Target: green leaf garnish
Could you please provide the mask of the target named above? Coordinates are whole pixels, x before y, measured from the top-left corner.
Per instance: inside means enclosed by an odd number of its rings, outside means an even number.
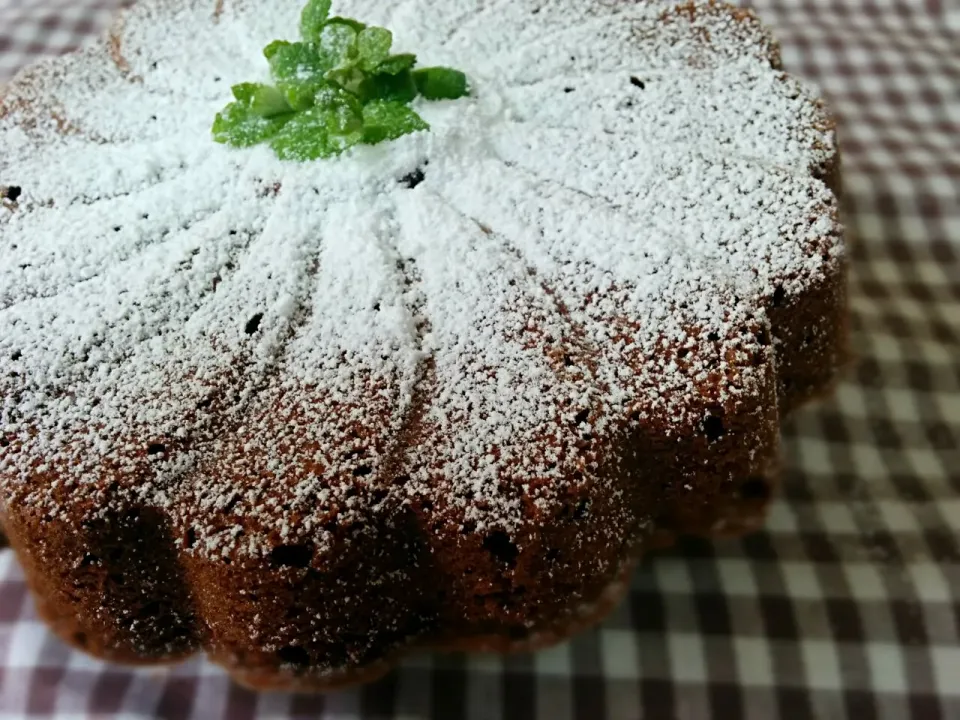
[[[434,67],[415,70],[413,76],[419,91],[424,97],[431,100],[452,99],[458,99],[467,95],[469,91],[466,77],[464,73],[453,69],[442,67]]]
[[[243,83],[232,87],[232,91],[237,101],[247,106],[253,114],[268,118],[291,112],[292,108],[283,93],[274,87],[262,84],[250,83]]]
[[[362,69],[369,72],[376,70],[381,63],[388,57],[393,40],[392,33],[388,30],[378,27],[367,27],[358,35],[358,52]]]
[[[467,78],[461,71],[440,67],[415,70],[416,56],[408,53],[390,54],[394,38],[389,30],[344,17],[330,17],[332,0],[309,0],[301,13],[301,42],[275,41],[263,48],[276,86],[245,82],[231,88],[235,99],[216,116],[213,127],[213,140],[242,148],[267,141],[280,159],[302,161],[332,157],[357,144],[376,144],[430,128],[427,122],[408,105],[419,95],[429,100],[462,98],[469,93]]]
[[[292,45],[289,41],[275,40],[266,46],[263,51],[264,56],[270,61],[282,48]]]
[[[360,32],[367,27],[366,24],[351,18],[347,18],[339,16],[336,16],[326,21],[326,25],[341,24],[346,25],[352,28],[359,33]]]
[[[216,142],[227,144],[237,147],[249,147],[265,141],[276,135],[295,115],[291,113],[270,118],[266,118],[253,112],[246,103],[236,102],[228,105],[217,115],[212,128],[213,137]]]
[[[335,68],[344,60],[350,45],[341,37],[334,44],[320,52],[312,45],[305,43],[287,43],[280,41],[273,43],[265,48],[264,53],[268,58],[272,74],[279,90],[283,93],[287,101],[294,110],[301,111],[313,107],[315,94],[328,84],[326,74]]]
[[[350,25],[340,23],[328,24],[322,29],[319,42],[315,47],[316,52],[331,69],[342,66],[357,58],[357,43],[359,32]]]
[[[357,119],[357,121],[362,123],[363,104],[357,96],[338,87],[328,85],[319,91],[315,99],[318,106],[333,109],[340,109],[348,115]]]
[[[308,1],[301,14],[300,30],[302,38],[307,42],[314,43],[318,41],[322,30],[327,22],[332,3],[332,0],[308,0]]]
[[[345,90],[359,96],[359,88],[365,78],[365,74],[354,64],[345,64],[326,73],[325,80],[330,84]]]
[[[303,111],[314,107],[317,94],[327,86],[322,80],[316,81],[289,84],[285,83],[283,85],[284,89],[283,94],[290,107],[296,112]]]
[[[416,56],[411,53],[393,55],[388,57],[377,67],[377,73],[384,73],[393,75],[410,69],[416,64]]]
[[[388,74],[379,74],[366,77],[358,89],[358,94],[363,101],[368,102],[375,100],[386,100],[404,103],[412,102],[418,94],[417,88],[411,73],[407,70],[394,75]]]
[[[326,56],[321,56],[312,45],[305,43],[290,43],[278,41],[267,46],[264,50],[264,54],[268,59],[272,75],[281,91],[288,87],[303,84],[315,84],[319,78],[321,82],[324,74],[335,66]]]
[[[364,127],[363,142],[370,144],[376,144],[383,141],[395,139],[412,132],[429,129],[429,125],[411,108],[402,102],[390,101],[375,101],[363,106],[363,121]]]
[[[315,107],[297,114],[273,137],[270,144],[279,158],[285,160],[305,161],[331,157],[339,154],[348,148],[363,141],[364,129],[362,117],[353,115],[343,107],[335,108]]]

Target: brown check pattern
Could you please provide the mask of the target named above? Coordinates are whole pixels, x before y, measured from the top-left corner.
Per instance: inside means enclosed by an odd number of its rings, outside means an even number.
[[[357,690],[319,697],[251,693],[233,686],[217,669],[199,658],[175,668],[132,670],[102,664],[62,646],[38,621],[11,552],[0,550],[0,717],[227,719],[273,718],[533,720],[674,718],[960,720],[960,0],[757,0],[754,4],[782,41],[785,66],[821,84],[838,116],[844,155],[845,217],[851,238],[853,342],[858,358],[832,399],[799,412],[785,430],[785,496],[775,504],[764,531],[740,541],[692,542],[646,563],[635,575],[629,597],[601,627],[551,651],[508,658],[426,654],[410,659],[383,681]],[[119,0],[0,0],[0,82],[37,57],[73,48],[105,25]]]

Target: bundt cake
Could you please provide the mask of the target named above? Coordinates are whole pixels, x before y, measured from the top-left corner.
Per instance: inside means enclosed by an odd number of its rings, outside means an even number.
[[[236,83],[269,75],[262,46],[297,33],[300,5],[288,0],[143,0],[122,14],[102,42],[21,71],[0,100],[0,518],[45,618],[62,637],[98,656],[124,662],[172,661],[203,650],[241,682],[260,687],[323,689],[375,677],[410,648],[521,650],[556,642],[609,610],[637,556],[682,534],[713,536],[757,528],[776,481],[779,424],[786,413],[829,386],[845,355],[844,246],[837,215],[838,159],[833,122],[816,92],[781,70],[777,45],[751,12],[710,1],[677,6],[626,0],[335,0],[333,11],[383,25],[426,62],[461,68],[470,81],[470,97],[415,106],[431,129],[313,162],[282,161],[265,145],[239,149],[213,142],[209,125]]]

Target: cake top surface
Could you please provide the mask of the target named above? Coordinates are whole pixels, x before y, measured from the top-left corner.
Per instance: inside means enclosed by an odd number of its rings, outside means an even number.
[[[841,253],[831,193],[814,176],[836,152],[831,125],[813,91],[776,69],[776,46],[751,15],[708,3],[672,11],[657,3],[566,0],[341,0],[333,12],[391,28],[398,51],[414,50],[424,65],[450,65],[466,71],[473,93],[464,100],[416,104],[432,130],[313,163],[282,162],[266,147],[237,150],[212,142],[209,125],[234,83],[269,78],[260,49],[272,39],[296,37],[299,4],[277,0],[145,0],[125,13],[102,42],[20,73],[0,101],[0,258],[0,476],[6,491],[36,505],[122,491],[187,518],[215,552],[243,532],[256,553],[259,534],[311,532],[329,513],[361,512],[356,495],[389,486],[412,500],[430,497],[463,521],[508,529],[531,507],[544,507],[612,461],[612,439],[629,423],[662,418],[667,434],[702,423],[707,408],[736,402],[755,382],[756,329],[765,327],[764,303],[780,288],[789,293],[813,283]]]

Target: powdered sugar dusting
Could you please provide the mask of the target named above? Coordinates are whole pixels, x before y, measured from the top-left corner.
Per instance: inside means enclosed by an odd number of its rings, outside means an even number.
[[[467,72],[474,94],[461,101],[417,105],[433,129],[319,163],[283,164],[265,147],[239,151],[212,143],[208,126],[236,82],[268,78],[260,49],[270,40],[297,34],[297,2],[144,0],[115,25],[111,38],[68,58],[48,61],[15,79],[0,106],[0,185],[23,189],[0,213],[0,473],[5,494],[46,508],[98,498],[100,513],[116,493],[163,509],[185,531],[194,553],[261,555],[277,544],[308,540],[320,551],[332,549],[331,526],[365,522],[408,504],[453,526],[516,532],[531,512],[548,514],[570,484],[600,481],[600,468],[616,462],[611,437],[649,417],[668,418],[668,432],[699,426],[708,407],[734,404],[758,392],[769,361],[754,334],[769,326],[763,307],[778,285],[800,292],[841,258],[832,195],[818,179],[836,155],[831,124],[814,92],[778,70],[776,45],[751,16],[711,5],[666,13],[662,4],[557,0],[335,1],[334,12],[389,26],[399,49],[417,51],[423,65],[450,64]]]

